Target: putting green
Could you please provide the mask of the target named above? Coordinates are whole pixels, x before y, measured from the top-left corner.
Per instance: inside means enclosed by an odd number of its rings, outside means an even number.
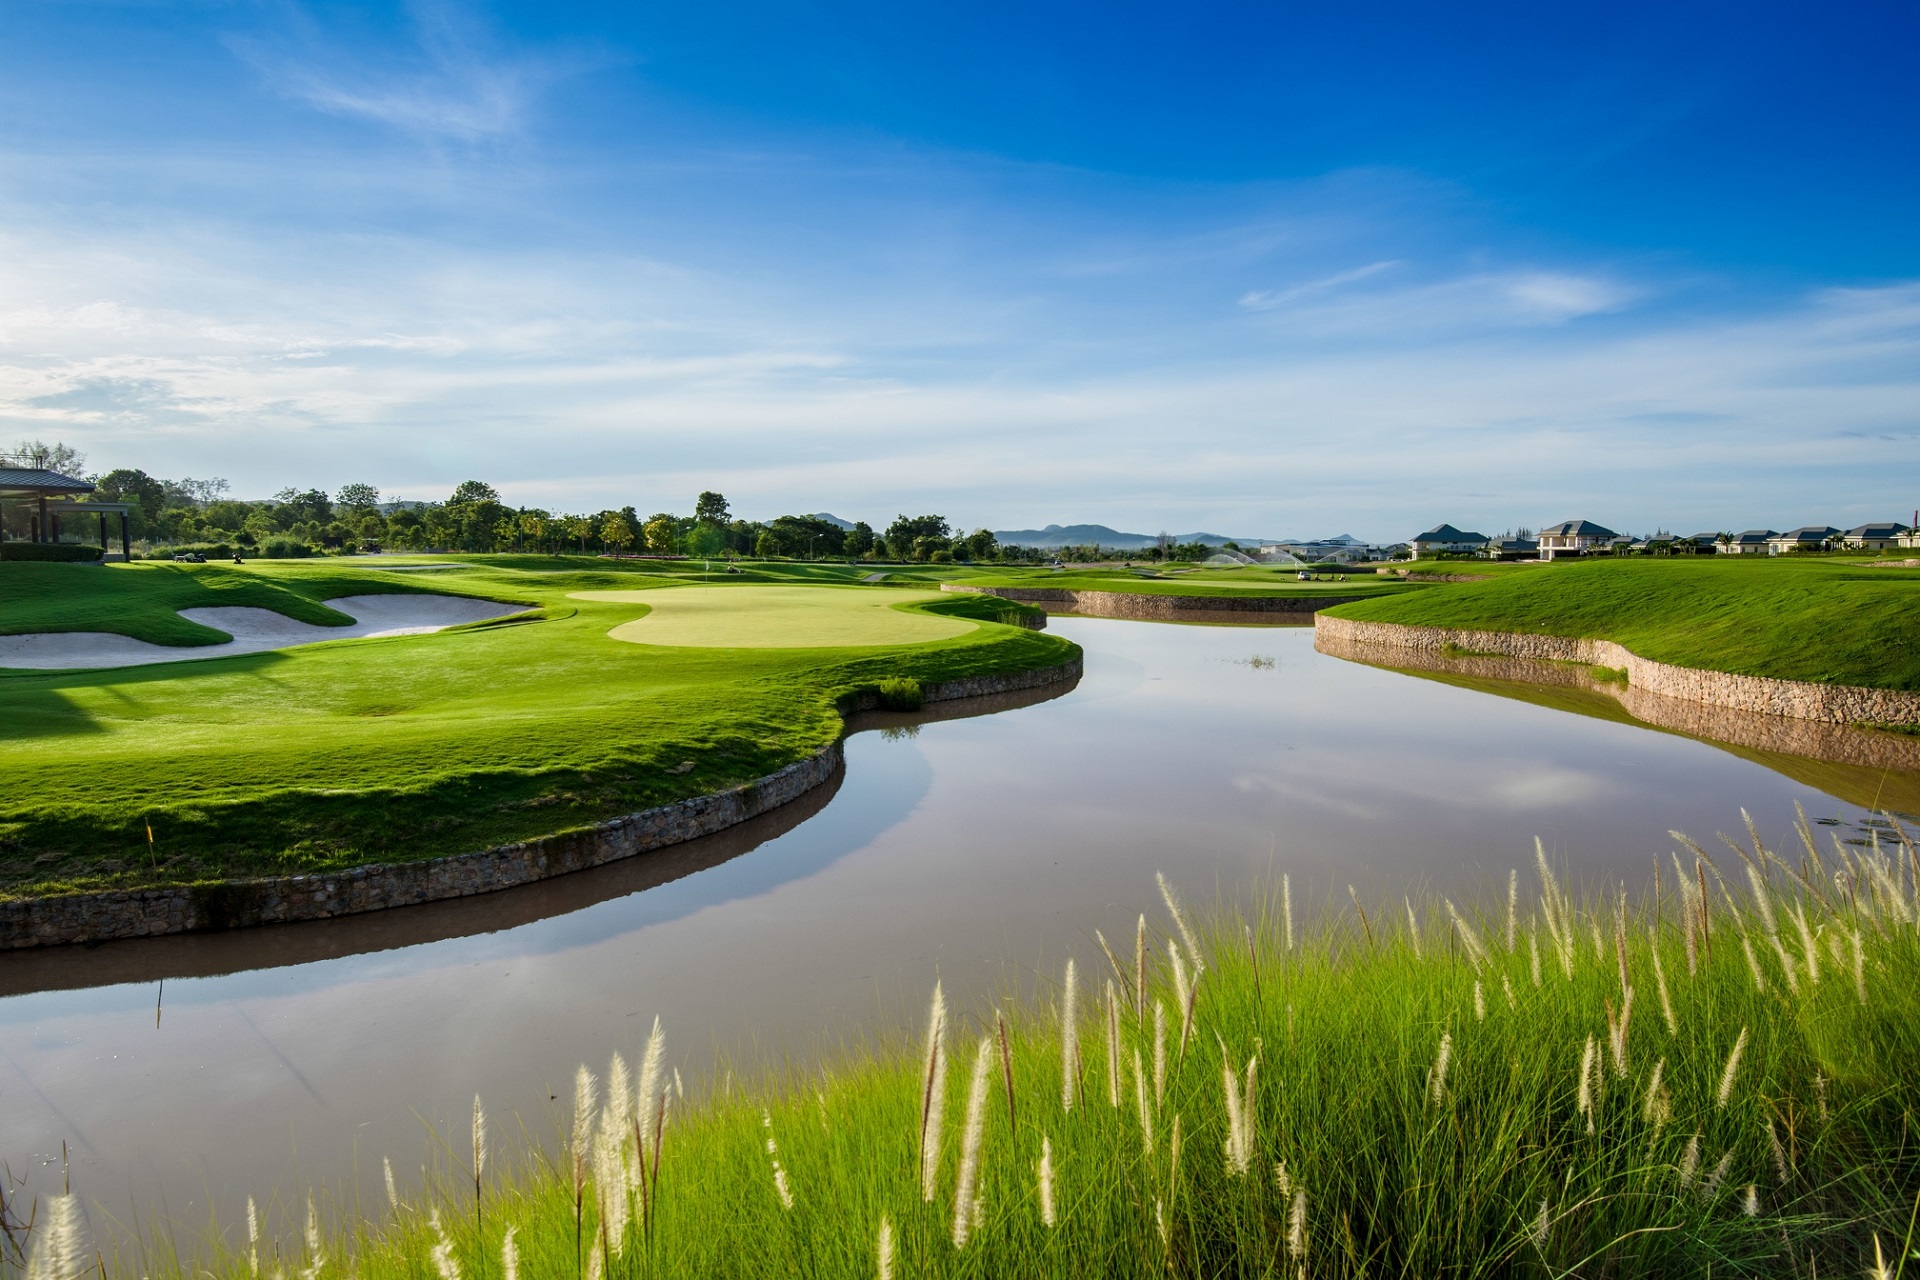
[[[941,593],[864,587],[723,585],[627,591],[572,592],[570,598],[587,601],[647,604],[648,615],[612,628],[609,637],[630,643],[663,646],[746,648],[837,647],[914,644],[954,638],[974,631],[976,623],[901,610],[893,606],[943,599]]]

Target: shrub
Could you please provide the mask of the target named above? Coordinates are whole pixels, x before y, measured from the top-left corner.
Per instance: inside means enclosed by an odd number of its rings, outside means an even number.
[[[945,550],[935,550],[928,556],[931,563],[943,564],[952,563],[954,558],[952,552]]]
[[[103,553],[99,547],[90,545],[19,542],[0,543],[0,561],[83,562],[98,562]]]
[[[922,707],[924,698],[923,691],[917,679],[902,677],[890,677],[880,681],[877,688],[882,705],[887,709],[898,711],[915,711]]]
[[[312,554],[312,548],[303,542],[286,538],[271,538],[262,545],[260,554],[269,559],[292,558],[305,558]]]

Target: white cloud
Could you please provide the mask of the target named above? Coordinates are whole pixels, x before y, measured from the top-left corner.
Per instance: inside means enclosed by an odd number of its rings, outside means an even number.
[[[1322,293],[1364,280],[1403,265],[1399,260],[1383,260],[1282,290],[1250,291],[1239,299],[1239,305],[1252,310],[1270,310],[1301,298]]]

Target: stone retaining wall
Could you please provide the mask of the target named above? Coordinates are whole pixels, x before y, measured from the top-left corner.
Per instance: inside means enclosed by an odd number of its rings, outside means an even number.
[[[1070,612],[1089,616],[1141,620],[1174,620],[1191,613],[1274,614],[1294,615],[1303,621],[1317,610],[1363,599],[1371,595],[1211,596],[1160,595],[1061,588],[981,587],[942,583],[942,591],[985,594],[1048,608],[1052,612]]]
[[[596,866],[712,834],[783,805],[831,779],[844,757],[838,740],[813,755],[745,785],[617,818],[591,828],[421,862],[371,865],[340,872],[234,880],[180,888],[96,892],[0,903],[0,950],[154,936],[328,918],[492,892]],[[1083,670],[1079,657],[1056,667],[923,685],[923,701],[936,702],[1012,692],[1077,681]],[[877,694],[853,699],[849,710],[878,708]]]
[[[1321,616],[1316,619],[1316,648],[1323,637],[1345,644],[1437,651],[1451,647],[1471,653],[1537,660],[1583,663],[1626,670],[1630,687],[1645,693],[1751,713],[1836,724],[1920,725],[1920,693],[1749,676],[1682,667],[1645,659],[1613,641],[1508,632],[1450,629]]]
[[[1590,666],[1516,658],[1443,653],[1439,650],[1349,642],[1323,630],[1316,635],[1316,649],[1343,659],[1394,669],[1424,671],[1504,681],[1582,689],[1612,697],[1635,719],[1647,725],[1721,743],[1871,768],[1920,773],[1920,737],[1864,732],[1843,725],[1757,713],[1661,696],[1619,681],[1595,679]]]

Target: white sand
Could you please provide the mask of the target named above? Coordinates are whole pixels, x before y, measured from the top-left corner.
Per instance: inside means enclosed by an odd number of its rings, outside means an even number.
[[[187,647],[162,646],[110,633],[74,632],[0,636],[0,668],[67,669],[119,667],[227,657],[329,641],[429,634],[452,626],[511,615],[529,607],[483,599],[430,594],[342,596],[325,602],[328,606],[355,619],[351,626],[331,627],[308,624],[267,609],[248,607],[209,607],[180,610],[181,616],[234,637],[224,644]]]

